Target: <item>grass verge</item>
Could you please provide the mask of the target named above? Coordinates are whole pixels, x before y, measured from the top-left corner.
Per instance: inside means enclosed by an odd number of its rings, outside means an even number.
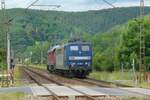
[[[87,77],[99,80],[109,81],[112,82],[116,82],[128,85],[137,87],[150,88],[150,83],[148,82],[144,82],[144,81],[140,83],[138,83],[133,79],[135,79],[133,73],[133,72],[128,71],[130,72],[123,72],[123,73],[118,71],[117,73],[117,71],[113,72],[102,72],[94,71]],[[138,74],[137,72],[136,75]]]
[[[0,100],[25,100],[24,97],[25,99],[25,94],[23,93],[9,93],[5,94],[0,94]]]

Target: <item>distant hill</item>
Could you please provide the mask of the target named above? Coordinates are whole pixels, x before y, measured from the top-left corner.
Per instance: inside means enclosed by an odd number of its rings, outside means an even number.
[[[28,10],[26,13],[24,9],[12,9],[8,10],[9,17],[13,18],[13,21],[11,29],[11,40],[13,48],[16,48],[16,52],[20,51],[22,52],[24,51],[26,47],[34,45],[37,41],[50,41],[50,42],[54,41],[54,42],[59,39],[61,40],[65,38],[69,38],[71,33],[74,35],[77,35],[85,33],[92,34],[101,33],[111,29],[112,27],[126,23],[129,20],[135,18],[139,16],[139,8],[137,7],[129,7],[127,8],[119,8],[100,10],[93,11],[79,12],[72,12],[52,11],[32,10]],[[150,7],[145,7],[145,15],[150,14]]]

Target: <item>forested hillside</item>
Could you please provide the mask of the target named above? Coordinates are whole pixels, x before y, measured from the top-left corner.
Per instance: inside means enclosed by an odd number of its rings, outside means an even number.
[[[126,40],[122,37],[126,37],[122,34],[127,34],[129,30],[125,29],[130,26],[126,23],[130,20],[133,20],[139,16],[139,8],[137,7],[131,7],[129,8],[120,8],[101,10],[97,11],[77,12],[70,12],[50,11],[30,10],[26,11],[23,9],[11,9],[7,11],[9,18],[13,20],[12,21],[10,29],[12,49],[13,49],[17,57],[23,58],[27,58],[32,56],[32,62],[40,62],[41,56],[41,51],[43,51],[44,58],[45,64],[46,62],[46,54],[48,49],[52,44],[61,43],[67,41],[71,36],[74,37],[80,37],[90,41],[93,43],[94,51],[94,65],[97,70],[113,70],[118,67],[120,66],[120,61],[121,63],[119,56],[120,51],[125,52],[123,48],[127,48],[129,46],[122,43]],[[150,7],[146,7],[145,10],[145,15],[146,15],[150,14]],[[0,44],[1,48],[3,48],[2,44],[4,40],[0,38]],[[0,14],[0,20],[2,20],[1,15],[3,14]],[[1,31],[1,38],[3,38],[2,34],[2,30]],[[127,52],[129,53],[128,58],[132,52],[131,52]],[[136,56],[138,55],[136,52]]]
[[[125,24],[121,26],[116,26],[112,29],[106,32],[100,34],[96,34],[92,39],[92,40],[94,43],[94,53],[95,51],[94,58],[94,67],[98,70],[102,70],[112,71],[121,69],[121,65],[122,66],[126,69],[132,69],[133,60],[133,58],[135,62],[135,66],[136,70],[139,70],[139,61],[140,45],[139,47],[140,41],[140,37],[139,39],[140,31],[139,29],[140,25],[140,19],[137,18],[136,20],[131,20]],[[144,17],[144,27],[145,45],[145,63],[146,65],[145,70],[150,71],[150,17],[149,15]]]
[[[119,8],[103,10],[98,11],[78,12],[67,12],[47,11],[42,11],[32,10],[25,12],[25,10],[23,9],[12,9],[8,11],[9,17],[13,18],[12,26],[10,31],[12,39],[12,44],[14,48],[20,48],[17,50],[24,50],[27,46],[31,46],[35,44],[38,41],[48,41],[52,42],[52,41],[56,42],[59,39],[69,38],[71,33],[75,36],[76,36],[86,33],[92,34],[101,33],[106,31],[110,29],[116,25],[118,25],[122,24],[126,22],[130,19],[137,17],[139,14],[139,8],[135,7],[133,8]],[[145,14],[146,14],[150,13],[150,8],[145,8]]]

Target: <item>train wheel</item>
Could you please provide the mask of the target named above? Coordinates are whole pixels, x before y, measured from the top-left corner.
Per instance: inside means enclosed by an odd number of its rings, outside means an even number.
[[[47,70],[50,71],[49,66],[48,64],[47,66]]]
[[[68,74],[70,74],[68,76],[70,77],[68,78],[73,78],[74,76],[74,75],[71,69],[70,69]]]
[[[55,71],[55,69],[53,65],[51,65],[51,72],[54,73]]]

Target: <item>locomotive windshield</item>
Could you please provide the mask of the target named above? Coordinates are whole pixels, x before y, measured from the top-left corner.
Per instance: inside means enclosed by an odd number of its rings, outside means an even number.
[[[78,50],[85,51],[90,51],[90,47],[87,45],[83,45],[81,46],[70,46],[70,51],[80,51]]]
[[[73,51],[78,51],[79,49],[79,47],[77,46],[70,46],[70,50]]]
[[[89,51],[90,50],[89,46],[83,46],[81,47],[82,51]]]

